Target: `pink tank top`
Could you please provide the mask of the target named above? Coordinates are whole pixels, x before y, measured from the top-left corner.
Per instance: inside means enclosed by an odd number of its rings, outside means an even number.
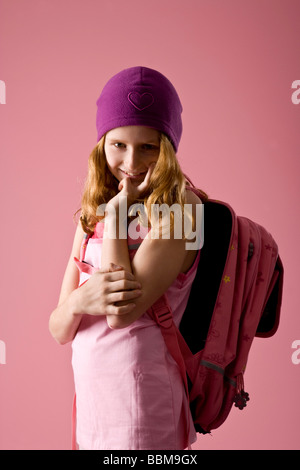
[[[125,329],[110,329],[105,316],[96,317],[84,314],[80,326],[72,344],[72,363],[75,383],[77,420],[76,429],[77,443],[85,450],[182,450],[196,440],[196,434],[192,425],[188,440],[185,427],[190,411],[189,406],[178,367],[166,348],[160,329],[146,312],[139,319]],[[187,303],[192,283],[194,279],[200,255],[200,250],[188,273],[180,273],[166,293],[173,313],[175,324],[179,324]],[[97,223],[93,237],[88,240],[84,261],[100,269],[102,244],[103,224]],[[141,240],[132,240],[128,238],[130,257],[134,256]],[[84,272],[80,274],[80,284],[90,276]]]

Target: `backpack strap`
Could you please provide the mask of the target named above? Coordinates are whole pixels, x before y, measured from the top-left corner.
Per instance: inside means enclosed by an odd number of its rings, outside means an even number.
[[[92,234],[89,234],[85,233],[81,246],[80,251],[80,261],[83,261],[85,256],[86,250],[88,243],[89,239],[91,238]]]

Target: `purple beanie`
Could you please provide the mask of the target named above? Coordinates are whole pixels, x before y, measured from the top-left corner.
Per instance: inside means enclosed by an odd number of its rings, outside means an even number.
[[[111,78],[104,87],[102,92],[97,101],[97,107],[96,124],[99,141],[106,132],[115,128],[124,126],[137,125],[153,128],[166,134],[177,151],[182,132],[182,121],[181,119],[182,107],[179,97],[172,83],[163,75],[159,72],[149,68],[139,66],[126,69],[120,72]]]

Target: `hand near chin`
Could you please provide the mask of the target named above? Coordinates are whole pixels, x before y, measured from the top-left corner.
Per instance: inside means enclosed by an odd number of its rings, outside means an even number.
[[[127,206],[129,206],[142,196],[145,191],[149,188],[151,175],[155,166],[155,162],[149,166],[148,170],[144,179],[140,184],[136,184],[129,176],[122,179],[118,186],[119,192],[108,202],[107,206],[113,206],[117,210],[119,209],[120,197],[122,196],[127,198]]]
[[[121,180],[118,187],[119,191],[118,195],[126,196],[129,203],[132,203],[136,200],[141,197],[144,192],[149,188],[151,176],[155,166],[155,162],[149,166],[148,170],[144,179],[141,183],[137,185],[130,177],[126,177]]]

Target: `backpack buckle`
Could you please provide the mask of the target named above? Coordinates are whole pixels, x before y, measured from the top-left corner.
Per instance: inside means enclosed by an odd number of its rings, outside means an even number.
[[[156,321],[159,326],[166,329],[171,327],[173,323],[173,318],[172,311],[169,305],[166,295],[163,295],[155,302],[149,310],[149,312],[154,320]]]
[[[173,316],[171,311],[169,307],[167,306],[155,307],[155,304],[152,308],[152,312],[154,317],[156,321],[159,326],[165,328],[169,328],[172,326],[173,322]]]

